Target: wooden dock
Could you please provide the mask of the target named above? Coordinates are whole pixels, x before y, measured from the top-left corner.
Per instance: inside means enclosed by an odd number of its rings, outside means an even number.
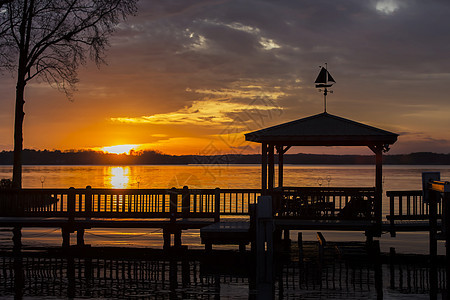
[[[77,233],[77,245],[84,245],[84,231],[93,228],[162,228],[164,235],[164,248],[171,247],[172,234],[175,247],[180,247],[182,230],[201,229],[200,236],[207,249],[211,249],[213,244],[239,244],[242,251],[247,245],[255,240],[255,215],[251,212],[261,194],[260,189],[190,189],[186,186],[182,189],[93,189],[88,187],[84,189],[40,189],[0,190],[0,227],[13,228],[15,248],[20,248],[21,242],[20,229],[26,227],[40,227],[61,228],[63,242],[63,246],[70,246],[71,233]],[[373,210],[367,210],[375,194],[373,188],[334,188],[287,188],[276,190],[272,196],[271,221],[277,234],[284,230],[286,237],[289,230],[346,231],[362,231],[369,235],[376,231],[390,232],[393,236],[398,231],[430,231],[428,205],[421,200],[421,191],[387,192],[390,202],[390,212],[386,220],[377,220]],[[349,206],[354,204],[357,199],[359,203],[355,214],[344,213]],[[442,209],[439,203],[437,211],[437,228],[441,226],[440,220]]]
[[[15,248],[21,248],[21,227],[52,227],[61,228],[63,241],[63,246],[70,246],[70,234],[77,232],[77,245],[84,245],[84,230],[94,228],[163,228],[164,242],[164,248],[171,247],[171,235],[174,236],[174,247],[181,247],[181,235],[183,230],[198,229],[220,221],[221,216],[231,215],[244,216],[248,215],[248,206],[254,203],[260,194],[258,189],[190,189],[186,186],[182,189],[93,189],[89,187],[85,189],[40,189],[0,190],[0,227],[13,227]]]

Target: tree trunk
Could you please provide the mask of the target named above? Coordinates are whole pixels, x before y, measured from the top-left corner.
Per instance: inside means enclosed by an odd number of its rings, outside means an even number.
[[[24,92],[27,81],[26,78],[30,70],[27,67],[28,60],[32,21],[32,14],[34,7],[34,0],[30,0],[28,4],[28,0],[24,0],[23,5],[22,19],[21,21],[19,30],[20,34],[20,40],[18,46],[19,50],[18,67],[17,77],[16,94],[15,119],[14,134],[14,151],[13,174],[13,188],[22,189],[22,160],[23,138],[24,105],[25,104],[24,97]]]
[[[22,188],[22,160],[23,138],[23,131],[24,109],[24,103],[25,105],[24,96],[24,91],[26,83],[23,79],[19,78],[17,82],[16,91],[16,99],[15,116],[14,139],[14,152],[13,175],[13,188]]]

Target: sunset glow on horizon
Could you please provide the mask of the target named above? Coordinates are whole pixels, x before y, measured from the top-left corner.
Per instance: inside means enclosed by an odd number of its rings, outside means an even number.
[[[336,83],[327,99],[327,112],[335,115],[399,134],[398,142],[392,146],[388,154],[419,152],[450,153],[450,103],[449,99],[450,62],[445,55],[450,49],[446,36],[450,2],[386,0],[362,1],[328,1],[325,17],[322,2],[304,0],[283,2],[269,1],[232,1],[140,1],[138,13],[117,27],[106,56],[107,65],[97,68],[94,63],[88,62],[78,70],[79,81],[73,101],[68,101],[64,94],[44,82],[30,81],[26,90],[24,134],[24,148],[32,149],[85,150],[92,149],[108,153],[127,154],[131,151],[152,150],[171,155],[210,155],[259,153],[261,145],[244,141],[244,133],[323,113],[323,95],[314,87],[314,79],[325,62]],[[0,82],[2,109],[0,113],[0,150],[13,150],[15,80],[5,71]],[[361,147],[305,147],[292,149],[287,153],[346,154],[366,154],[368,150]]]
[[[130,154],[130,151],[133,150],[137,150],[139,145],[130,144],[128,145],[119,145],[103,147],[102,146],[101,150],[106,153],[119,154]]]

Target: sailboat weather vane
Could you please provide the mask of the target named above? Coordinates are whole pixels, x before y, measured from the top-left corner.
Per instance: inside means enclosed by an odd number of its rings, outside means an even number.
[[[335,83],[335,81],[328,71],[327,68],[327,63],[325,63],[325,67],[321,66],[320,67],[321,69],[318,76],[315,81],[315,87],[320,89],[318,90],[321,91],[323,87],[324,97],[324,112],[326,112],[327,111],[326,106],[326,97],[329,91],[330,93],[334,92],[328,89],[329,88]]]

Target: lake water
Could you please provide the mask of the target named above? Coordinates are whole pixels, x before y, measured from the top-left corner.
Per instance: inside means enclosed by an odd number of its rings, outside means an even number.
[[[260,188],[260,165],[230,165],[226,166],[208,165],[149,165],[147,166],[23,166],[23,188],[83,188],[89,185],[95,188],[165,188],[189,186],[191,188]],[[284,173],[285,186],[321,186],[354,187],[373,187],[375,179],[375,167],[370,165],[347,166],[325,165],[316,166],[296,165],[286,165]],[[94,246],[128,246],[162,248],[162,230],[148,229],[150,230],[135,229],[119,230],[93,229],[86,232],[86,242]],[[442,180],[450,179],[450,166],[396,166],[388,165],[383,168],[384,191],[395,190],[421,190],[421,173],[427,171],[439,171]],[[403,233],[392,239],[387,233],[380,239],[382,251],[388,251],[390,247],[395,247],[398,252],[415,253],[428,253],[428,233]],[[23,229],[23,242],[25,246],[51,246],[60,245],[61,241],[59,229]],[[364,234],[350,232],[340,233],[327,231],[324,235],[327,240],[364,240]],[[193,230],[183,234],[183,243],[193,249],[202,248],[198,231]],[[0,178],[11,178],[12,166],[0,166]],[[10,232],[0,232],[0,245],[11,245]],[[303,232],[303,240],[315,240],[315,232]],[[383,210],[385,215],[389,208],[388,199],[384,195]],[[442,242],[439,247],[439,252],[443,254],[444,248]],[[296,232],[291,232],[292,238],[296,239]]]

